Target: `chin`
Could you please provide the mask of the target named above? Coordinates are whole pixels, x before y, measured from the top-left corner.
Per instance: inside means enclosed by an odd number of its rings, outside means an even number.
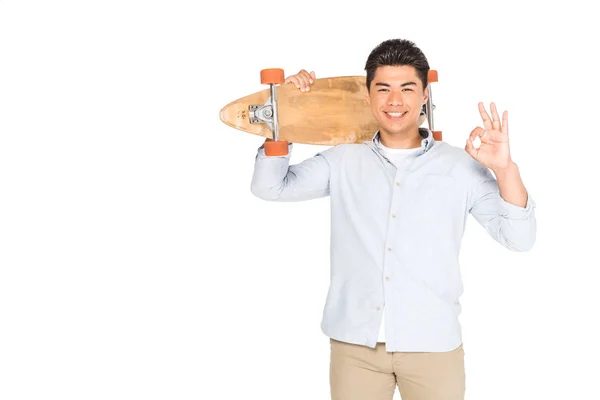
[[[400,135],[414,132],[417,128],[415,124],[411,126],[404,126],[400,127],[396,126],[388,127],[384,127],[385,130],[391,134]]]

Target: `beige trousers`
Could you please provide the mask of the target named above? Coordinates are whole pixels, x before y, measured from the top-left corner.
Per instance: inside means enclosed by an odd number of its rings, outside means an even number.
[[[392,400],[397,385],[402,400],[464,400],[465,384],[464,353],[462,344],[457,348],[448,352],[386,352],[385,343],[377,343],[376,348],[347,343],[330,338],[331,346],[330,377],[331,400]]]

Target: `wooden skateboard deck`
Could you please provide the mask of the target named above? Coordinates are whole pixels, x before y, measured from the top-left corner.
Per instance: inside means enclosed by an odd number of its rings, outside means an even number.
[[[372,138],[378,128],[377,122],[371,112],[366,99],[365,76],[345,76],[339,77],[315,79],[308,92],[302,92],[293,84],[284,84],[277,87],[279,134],[280,140],[297,143],[324,145],[334,145],[342,143],[359,143]],[[272,138],[271,128],[265,123],[251,124],[248,110],[250,105],[263,105],[270,98],[270,90],[266,89],[234,101],[225,106],[220,113],[220,119],[226,124],[236,129],[267,138]]]
[[[275,85],[279,133],[279,140],[288,142],[331,146],[344,143],[360,143],[370,140],[379,128],[366,99],[366,76],[340,76],[315,79],[308,92],[302,92],[293,84],[285,84]],[[273,138],[273,131],[268,123],[252,123],[250,106],[262,107],[270,98],[272,89],[268,88],[238,99],[226,105],[220,112],[221,121],[233,128],[267,138]],[[426,114],[424,105],[418,125],[423,124]],[[430,79],[437,82],[437,71],[430,71]],[[437,140],[441,140],[441,132],[433,132]]]

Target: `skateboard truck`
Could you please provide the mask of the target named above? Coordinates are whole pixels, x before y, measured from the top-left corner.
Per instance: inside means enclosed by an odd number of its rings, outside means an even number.
[[[432,132],[433,137],[435,141],[442,141],[442,131],[435,131],[434,129],[433,110],[435,109],[435,105],[433,104],[431,82],[438,82],[438,75],[437,70],[429,70],[428,74],[428,78],[429,94],[427,102],[425,106],[426,110],[426,114],[429,128]]]
[[[255,124],[264,123],[268,124],[271,129],[273,129],[273,123],[272,125],[273,117],[273,109],[271,103],[271,97],[270,97],[263,106],[255,105],[249,105],[249,117],[250,123]]]
[[[279,133],[278,116],[276,92],[276,85],[284,83],[285,79],[283,69],[273,68],[275,69],[265,69],[261,71],[261,84],[270,84],[270,96],[264,105],[250,105],[249,108],[250,123],[265,123],[269,125],[273,133],[272,141],[266,141],[264,144],[265,155],[270,156],[284,156],[288,154],[288,142],[279,140]]]

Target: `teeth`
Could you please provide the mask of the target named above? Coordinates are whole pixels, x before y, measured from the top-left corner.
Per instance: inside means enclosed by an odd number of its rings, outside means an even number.
[[[399,117],[403,115],[405,113],[403,112],[387,112],[387,114],[393,117]]]

